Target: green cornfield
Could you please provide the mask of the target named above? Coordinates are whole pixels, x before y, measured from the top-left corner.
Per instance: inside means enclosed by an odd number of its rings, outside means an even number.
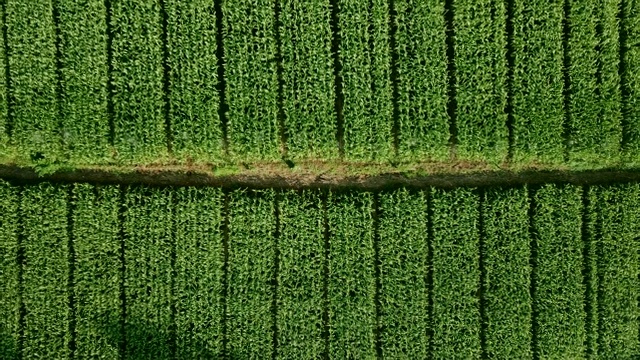
[[[212,164],[316,161],[358,163],[398,163],[468,161],[476,163],[594,168],[635,165],[640,159],[640,6],[634,1],[610,0],[425,0],[82,0],[3,0],[0,5],[0,159],[5,163],[66,166],[166,164]]]
[[[186,359],[640,359],[640,0],[0,0],[0,360],[55,359]]]
[[[443,358],[632,358],[640,354],[639,336],[640,188],[637,184],[592,186],[552,185],[538,186],[408,190],[402,189],[377,192],[348,191],[194,188],[42,183],[16,186],[3,181],[1,228],[1,358],[145,358],[162,359],[231,358]]]

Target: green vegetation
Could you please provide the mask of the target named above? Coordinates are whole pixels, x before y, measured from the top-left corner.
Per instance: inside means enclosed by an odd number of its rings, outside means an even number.
[[[323,210],[320,191],[306,190],[301,192],[291,191],[284,191],[279,205],[281,233],[278,242],[279,253],[277,307],[278,348],[277,353],[278,358],[283,359],[319,358],[325,350],[323,338],[324,280],[324,267],[326,267]]]
[[[87,184],[75,184],[72,191],[73,201],[72,234],[74,254],[73,293],[75,301],[75,358],[91,358],[100,357],[117,358],[121,339],[119,319],[121,315],[120,285],[122,280],[121,243],[119,230],[118,215],[120,196],[119,188],[115,186],[94,186]]]
[[[480,254],[481,266],[484,270],[484,277],[482,281],[482,298],[485,314],[483,319],[486,329],[485,352],[488,358],[519,359],[532,359],[531,342],[531,331],[532,301],[530,291],[530,242],[528,208],[529,202],[525,188],[508,189],[494,188],[485,191],[482,203],[481,213],[483,225]]]
[[[58,16],[57,23],[60,45],[60,74],[61,90],[60,114],[62,143],[66,159],[72,162],[103,163],[108,157],[108,151],[110,126],[107,111],[107,84],[108,80],[107,41],[107,27],[105,15],[105,2],[101,0],[93,0],[81,2],[73,0],[55,1]],[[58,124],[52,124],[57,130]]]
[[[111,29],[113,33],[112,48],[112,81],[113,89],[112,100],[113,104],[114,142],[117,153],[116,158],[124,163],[144,163],[166,157],[167,149],[165,122],[165,101],[163,91],[164,77],[162,19],[160,5],[160,0],[122,0],[111,2]]]
[[[432,298],[433,307],[431,323],[433,334],[433,357],[439,359],[465,359],[480,358],[482,350],[480,340],[480,307],[477,291],[480,287],[479,230],[479,195],[472,189],[462,188],[450,191],[434,190],[431,197],[433,240],[431,247],[433,252],[431,265],[433,273]]]
[[[449,137],[449,117],[447,113],[447,90],[448,86],[444,0],[429,0],[425,1],[409,0],[394,0],[395,22],[391,25],[396,28],[395,35],[395,48],[391,50],[396,54],[398,97],[397,101],[399,121],[399,143],[398,154],[401,159],[409,160],[428,159],[447,159],[449,155],[448,143]]]
[[[506,107],[507,94],[506,79],[507,72],[506,43],[506,14],[505,3],[491,0],[462,0],[454,2],[455,54],[456,81],[457,89],[456,95],[457,109],[456,123],[457,129],[457,153],[460,158],[476,160],[485,160],[500,162],[506,158],[508,150],[508,135]]]
[[[532,279],[533,283],[533,301],[534,353],[541,358],[581,358],[585,356],[585,344],[586,338],[585,327],[586,315],[584,305],[585,292],[582,273],[583,263],[583,247],[581,235],[582,217],[582,192],[579,187],[571,185],[551,185],[543,185],[533,196],[534,205],[533,214],[533,240],[532,251],[534,258]]]
[[[220,159],[223,151],[223,136],[218,112],[219,104],[216,49],[216,15],[213,2],[204,0],[165,0],[164,3],[167,19],[168,66],[170,70],[169,81],[169,92],[170,120],[173,153],[178,159],[205,160]],[[165,131],[159,124],[158,128],[160,132]]]
[[[0,358],[10,360],[19,360],[18,351],[20,325],[19,314],[20,309],[19,272],[18,254],[19,250],[18,233],[18,223],[19,189],[1,180],[0,185],[0,238]]]
[[[376,324],[375,290],[375,272],[374,227],[372,215],[373,207],[373,194],[369,193],[347,192],[349,193],[329,193],[327,212],[329,231],[329,274],[328,285],[329,307],[329,338],[331,359],[361,359],[376,358],[375,340]]]
[[[3,359],[32,358],[106,357],[177,359],[229,357],[262,358],[274,355],[279,358],[321,357],[338,358],[404,357],[447,358],[634,358],[640,353],[638,304],[640,187],[637,183],[586,187],[548,183],[538,188],[430,189],[423,191],[401,189],[379,192],[302,190],[293,191],[205,188],[158,188],[141,186],[28,184],[17,186],[2,182],[0,228],[0,353]]]
[[[340,47],[339,54],[342,70],[344,105],[343,109],[344,119],[344,144],[345,158],[352,160],[386,160],[393,154],[392,119],[393,104],[390,77],[390,60],[388,6],[387,1],[375,0],[370,1],[352,0],[339,0],[339,9]]]
[[[279,29],[282,46],[283,86],[283,105],[287,138],[288,156],[294,159],[303,158],[329,159],[337,157],[338,153],[336,138],[336,118],[334,108],[335,91],[334,86],[331,52],[330,5],[328,0],[281,0],[281,9]]]
[[[513,106],[514,160],[519,163],[534,160],[545,162],[560,163],[563,159],[563,127],[564,117],[563,108],[564,104],[563,93],[564,82],[563,71],[563,8],[564,0],[518,0],[514,2],[513,27]]]
[[[174,233],[172,239],[175,244],[175,253],[169,256],[176,256],[173,266],[173,290],[172,301],[175,307],[175,336],[175,343],[176,359],[218,358],[222,355],[223,289],[223,271],[224,259],[222,234],[220,228],[222,223],[223,197],[221,189],[213,188],[180,188],[172,191]],[[167,222],[164,227],[169,227],[171,223]],[[166,211],[161,215],[166,216]]]
[[[10,72],[11,100],[12,106],[10,115],[12,120],[11,142],[18,148],[20,159],[52,162],[60,159],[61,139],[59,135],[60,116],[57,98],[58,77],[56,73],[56,38],[51,0],[5,0],[5,4],[8,47],[10,51],[8,60]]]
[[[70,270],[69,261],[70,255],[68,227],[68,201],[70,188],[66,185],[59,186],[43,183],[38,185],[23,187],[20,205],[20,211],[22,226],[21,245],[24,256],[23,269],[22,300],[24,308],[23,330],[23,354],[50,359],[66,359],[71,357],[69,343],[71,336],[69,329],[69,322],[71,317],[69,305],[69,280]]]
[[[637,221],[640,217],[640,188],[637,183],[628,185],[595,187],[590,194],[590,202],[594,204],[596,212],[592,215],[596,223],[597,241],[594,247],[598,265],[597,270],[597,306],[593,310],[597,315],[597,355],[608,358],[632,358],[638,354],[638,326],[639,312],[637,304],[640,293],[638,282],[639,270],[639,243],[640,225]]]
[[[621,1],[620,7],[623,19],[620,25],[622,29],[621,34],[621,52],[624,56],[622,60],[623,74],[622,74],[624,81],[621,85],[623,96],[623,114],[624,118],[623,123],[623,137],[624,151],[628,160],[637,162],[640,157],[640,2],[635,1]]]
[[[7,58],[4,32],[0,31],[0,154],[5,154],[8,143],[7,129],[9,112],[8,105],[7,76]],[[6,7],[6,0],[0,7],[0,29],[5,29],[6,27],[5,21]]]
[[[425,193],[411,193],[403,189],[392,192],[379,194],[379,246],[380,286],[379,290],[380,312],[380,339],[382,354],[385,358],[426,358],[430,339],[426,332],[431,320],[428,313],[429,291],[426,283],[428,267],[427,220],[427,206]]]
[[[176,279],[173,269],[173,257],[175,253],[175,243],[172,234],[173,225],[172,216],[175,210],[172,206],[173,193],[167,189],[162,189],[143,187],[127,188],[124,197],[124,262],[125,274],[124,285],[126,313],[125,324],[126,358],[141,357],[159,359],[167,359],[171,354],[172,324],[174,320],[172,313],[172,285]]]
[[[619,57],[618,26],[617,11],[619,5],[618,0],[610,0],[599,2],[572,0],[569,21],[570,32],[569,45],[570,66],[569,73],[571,85],[569,111],[570,143],[570,160],[575,161],[607,162],[615,159],[619,154],[621,138],[621,105],[620,80],[618,71]]]
[[[583,231],[582,235],[584,240],[583,247],[584,265],[583,269],[585,289],[585,320],[586,340],[585,344],[587,357],[591,359],[598,359],[598,347],[597,343],[598,337],[598,262],[598,241],[596,231],[597,203],[596,192],[593,190],[598,188],[596,187],[583,188]]]
[[[273,350],[273,320],[272,307],[275,294],[273,281],[276,273],[275,204],[275,192],[271,190],[258,191],[246,190],[235,190],[230,194],[228,208],[229,216],[227,311],[228,353],[232,358],[245,359],[259,359],[272,356]]]
[[[30,166],[47,173],[63,168],[114,166],[158,166],[191,171],[193,167],[235,173],[265,164],[301,168],[306,164],[326,163],[353,166],[360,175],[370,166],[407,167],[416,175],[415,164],[452,165],[447,171],[458,172],[473,163],[485,168],[585,169],[638,166],[640,157],[640,71],[640,6],[636,0],[541,0],[502,2],[490,0],[219,0],[113,0],[4,0],[0,12],[0,163]]]
[[[277,159],[280,155],[280,142],[278,130],[278,108],[277,47],[275,21],[275,0],[223,0],[222,5],[224,28],[225,76],[226,82],[226,99],[229,106],[228,119],[229,152],[232,157],[245,160],[258,159]],[[293,74],[294,79],[299,74]]]

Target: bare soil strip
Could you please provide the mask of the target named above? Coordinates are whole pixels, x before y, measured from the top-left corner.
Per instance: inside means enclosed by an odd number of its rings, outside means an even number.
[[[488,169],[482,166],[446,171],[423,171],[371,172],[367,175],[363,174],[354,174],[354,168],[344,169],[334,168],[330,170],[314,167],[291,169],[266,165],[225,173],[204,167],[167,166],[153,167],[116,167],[82,168],[67,170],[59,170],[51,174],[41,175],[33,168],[10,165],[0,165],[0,178],[20,183],[43,182],[114,184],[144,184],[154,186],[207,186],[229,188],[247,187],[256,188],[302,189],[307,188],[381,190],[403,187],[418,189],[433,187],[445,188],[464,187],[515,186],[526,184],[559,183],[569,183],[583,185],[632,182],[640,181],[640,168],[632,169],[608,169],[592,170],[538,169],[534,168],[514,170],[504,169]]]

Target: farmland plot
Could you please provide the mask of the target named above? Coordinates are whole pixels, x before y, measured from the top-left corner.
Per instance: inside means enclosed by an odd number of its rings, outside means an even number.
[[[373,193],[349,192],[347,193],[330,193],[327,202],[327,212],[329,231],[328,289],[329,305],[329,358],[334,359],[357,358],[372,358],[376,356],[375,334],[377,329],[375,295],[376,287],[375,272],[374,223],[372,215],[374,208]]]
[[[623,115],[623,144],[626,157],[630,160],[637,161],[640,157],[640,2],[636,1],[624,1],[620,4],[622,17],[620,34],[622,61],[621,65],[622,71]]]
[[[583,261],[583,247],[581,235],[582,219],[582,193],[579,187],[571,185],[558,185],[548,184],[535,191],[532,198],[533,204],[532,224],[533,228],[532,251],[534,259],[532,271],[533,291],[533,310],[534,354],[542,358],[580,358],[585,356],[585,344],[586,338],[585,327],[586,315],[583,303],[585,292],[582,273]]]
[[[391,12],[396,14],[395,19],[391,26],[395,28],[395,46],[392,51],[397,59],[398,104],[399,138],[398,156],[402,159],[410,160],[423,159],[445,160],[449,154],[448,144],[449,138],[449,116],[447,112],[447,87],[448,83],[444,1],[440,0],[417,1],[413,0],[395,0]]]
[[[20,314],[20,273],[19,252],[18,227],[19,188],[13,186],[3,181],[0,184],[0,284],[0,358],[10,360],[19,359]]]
[[[506,105],[507,97],[506,11],[504,2],[489,0],[462,0],[453,2],[455,40],[456,98],[457,153],[460,158],[477,159],[499,162],[506,158],[508,149],[508,135]]]
[[[389,37],[388,5],[386,1],[375,0],[370,2],[357,0],[338,0],[340,37],[339,59],[341,63],[343,84],[344,147],[345,159],[365,161],[370,160],[378,161],[390,158],[393,153],[393,113],[391,75],[390,67],[391,55]]]
[[[621,101],[619,63],[619,34],[617,13],[620,5],[619,0],[588,1],[572,0],[570,4],[570,12],[568,20],[569,30],[568,51],[570,64],[569,73],[570,84],[569,101],[569,159],[575,161],[593,161],[605,155],[613,160],[618,156],[622,137],[621,120]]]
[[[173,285],[175,280],[173,266],[174,238],[172,238],[173,217],[172,199],[174,194],[168,189],[161,189],[142,187],[126,188],[124,199],[125,212],[124,217],[124,267],[125,271],[124,290],[126,313],[124,328],[126,346],[125,357],[130,358],[141,357],[159,359],[169,359],[172,355],[172,345],[174,316],[172,310]]]
[[[74,255],[73,260],[73,294],[75,301],[75,358],[92,358],[102,356],[112,358],[118,357],[121,342],[120,319],[122,315],[121,288],[123,270],[121,258],[122,242],[120,238],[120,225],[118,219],[120,204],[120,189],[115,186],[94,186],[87,184],[74,184],[72,192],[72,233]]]
[[[514,161],[527,161],[534,159],[550,162],[561,162],[563,158],[563,127],[564,115],[563,110],[564,100],[563,95],[564,79],[562,69],[564,61],[563,54],[563,1],[559,0],[548,1],[544,0],[518,0],[514,2],[513,26],[513,134]]]
[[[126,163],[138,163],[164,157],[168,151],[165,128],[165,108],[163,50],[163,36],[160,0],[124,0],[111,2],[111,28],[113,33],[112,46],[112,88],[114,145],[117,151],[117,158]]]
[[[57,98],[58,77],[56,71],[56,44],[55,25],[51,0],[35,0],[31,1],[7,0],[4,4],[6,20],[8,48],[12,49],[8,57],[12,108],[11,141],[19,150],[22,157],[36,161],[41,160],[53,161],[60,158],[60,145],[59,128],[60,116]]]
[[[2,359],[82,357],[180,359],[229,357],[248,358],[353,357],[502,358],[634,358],[639,354],[638,266],[640,185],[632,183],[582,187],[562,183],[510,188],[400,189],[372,193],[353,190],[274,190],[129,186],[39,183],[16,186],[0,182],[0,342]]]
[[[281,8],[279,31],[281,39],[283,96],[283,107],[285,120],[288,154],[293,159],[305,158],[326,159],[336,158],[338,154],[336,135],[337,128],[334,104],[335,94],[331,53],[330,5],[328,0],[279,0]]]
[[[477,292],[480,287],[479,230],[479,196],[474,190],[461,188],[449,191],[434,190],[431,197],[433,242],[430,247],[432,251],[432,300],[433,306],[431,324],[433,335],[433,357],[439,359],[459,358],[463,359],[480,358],[481,353],[480,330],[480,306]]]
[[[300,192],[292,191],[283,191],[280,206],[280,222],[281,230],[278,242],[279,253],[278,274],[277,311],[278,344],[277,357],[281,359],[292,358],[319,358],[325,351],[323,312],[325,307],[324,290],[324,269],[326,265],[323,208],[320,191],[305,190]]]
[[[597,302],[591,304],[592,318],[595,325],[591,330],[598,335],[590,350],[593,355],[612,358],[630,358],[638,353],[638,325],[639,313],[637,305],[640,289],[638,284],[639,266],[638,252],[640,228],[638,224],[640,193],[639,184],[600,186],[590,189],[589,200],[595,211],[590,215],[595,224],[593,238],[595,242],[591,244],[597,264],[596,281],[594,291]]]
[[[44,183],[36,185],[23,187],[20,205],[20,211],[23,230],[21,248],[24,258],[23,269],[22,300],[24,308],[22,353],[29,357],[39,356],[43,358],[67,359],[71,356],[69,343],[71,339],[70,324],[73,315],[70,310],[70,289],[69,285],[70,265],[70,245],[68,229],[68,202],[70,188],[66,185],[59,186]]]
[[[276,215],[275,191],[271,190],[258,191],[246,190],[236,190],[229,194],[228,214],[229,224],[228,252],[227,319],[228,354],[234,358],[259,359],[273,354],[274,324],[273,308],[276,288],[274,282],[276,274]]]
[[[108,156],[110,129],[108,110],[108,67],[107,16],[104,0],[93,0],[82,2],[71,0],[55,1],[57,17],[57,30],[59,34],[59,43],[60,89],[60,132],[65,158],[72,162],[103,162]],[[58,124],[52,124],[57,130]]]
[[[164,2],[167,19],[167,65],[169,69],[169,79],[163,79],[169,83],[168,93],[170,133],[172,149],[175,156],[182,160],[212,160],[221,158],[223,150],[223,136],[219,114],[219,101],[217,68],[216,15],[214,2],[201,0],[168,0]]]
[[[0,37],[0,154],[6,151],[7,146],[9,145],[8,128],[9,112],[8,99],[9,95],[7,86],[8,82],[7,69],[7,60],[6,47],[4,33],[0,32],[1,36]],[[6,27],[5,21],[6,17],[6,5],[4,6],[0,6],[0,28],[5,29]]]
[[[505,189],[494,188],[485,190],[481,203],[481,214],[483,226],[481,237],[480,253],[482,284],[482,294],[481,301],[484,308],[483,325],[485,329],[485,338],[484,351],[489,358],[511,358],[532,359],[531,338],[532,301],[530,291],[530,283],[531,269],[530,265],[529,200],[526,188]]]
[[[175,248],[172,275],[173,279],[172,298],[175,313],[172,320],[175,333],[169,335],[175,338],[175,358],[180,359],[209,358],[219,358],[223,353],[223,297],[224,255],[223,234],[221,230],[223,206],[223,196],[221,188],[190,188],[184,187],[172,190],[174,232],[172,238]]]
[[[380,194],[379,208],[380,216],[379,234],[380,298],[380,339],[382,355],[386,358],[400,357],[411,358],[426,358],[430,339],[427,332],[431,319],[428,312],[429,297],[427,284],[428,262],[427,223],[427,206],[425,193],[411,193],[404,189]]]
[[[225,59],[226,97],[229,108],[228,115],[229,152],[232,157],[245,160],[258,159],[276,160],[280,155],[280,142],[278,124],[279,109],[278,78],[278,55],[280,51],[277,47],[281,37],[278,37],[275,9],[277,0],[224,0],[222,4],[224,27],[223,31]]]

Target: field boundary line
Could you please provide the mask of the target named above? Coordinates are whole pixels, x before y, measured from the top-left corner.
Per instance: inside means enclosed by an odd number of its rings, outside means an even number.
[[[640,181],[640,168],[588,170],[573,171],[567,170],[511,170],[477,171],[461,173],[439,173],[422,175],[410,173],[385,173],[374,175],[330,175],[288,170],[277,171],[270,173],[242,173],[230,175],[218,175],[212,172],[181,169],[168,170],[158,169],[123,168],[118,171],[113,169],[89,169],[62,170],[42,176],[33,168],[8,165],[0,165],[0,178],[19,184],[45,182],[137,185],[142,184],[154,186],[197,186],[220,187],[228,189],[241,188],[312,189],[316,188],[331,189],[339,189],[384,190],[404,187],[418,189],[433,187],[445,188],[501,186],[518,186],[526,184],[567,183],[578,185],[589,185],[636,182]]]

